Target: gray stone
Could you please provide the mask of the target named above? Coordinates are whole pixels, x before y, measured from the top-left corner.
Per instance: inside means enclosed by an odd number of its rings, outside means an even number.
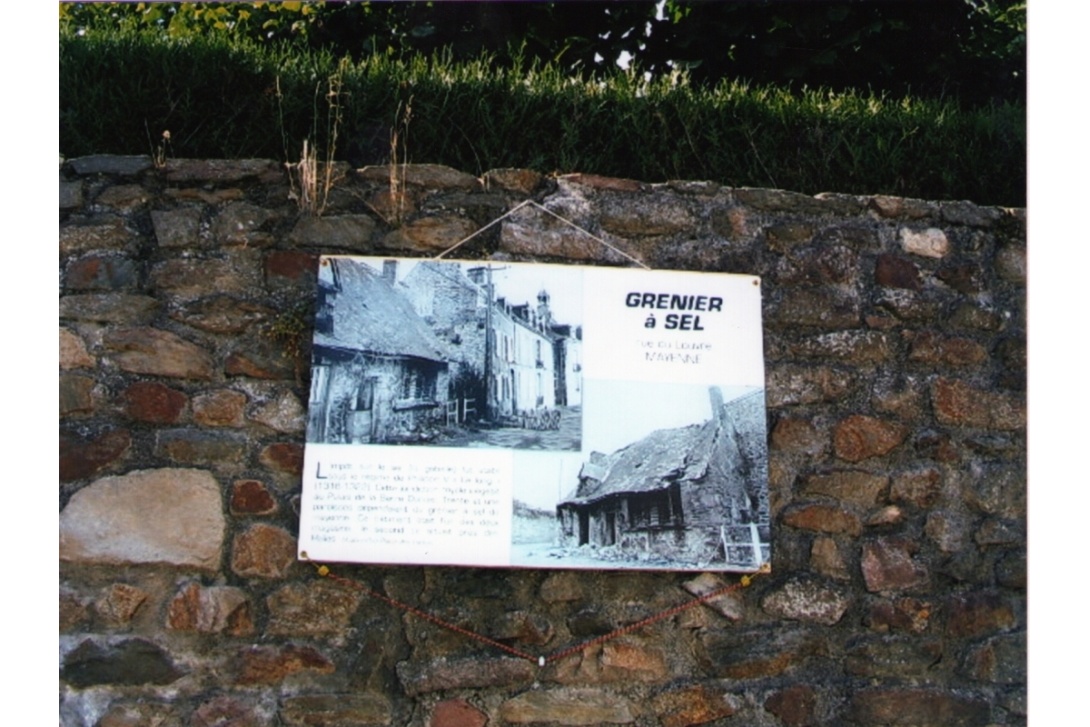
[[[151,273],[151,282],[156,290],[184,300],[189,300],[218,294],[223,295],[230,294],[239,295],[260,290],[262,281],[262,261],[258,250],[236,250],[222,256],[202,259],[194,258],[181,258],[164,261],[155,265]]]
[[[451,659],[440,657],[429,662],[405,661],[397,663],[397,673],[403,687],[408,695],[415,696],[424,693],[442,690],[505,686],[530,683],[534,678],[536,666],[527,660],[508,657]]]
[[[745,615],[745,605],[744,600],[738,590],[733,590],[714,597],[704,602],[705,605],[731,621],[740,621]],[[726,587],[728,585],[712,573],[703,573],[697,577],[682,583],[682,587],[694,596],[701,597]]]
[[[851,604],[851,598],[840,589],[829,587],[813,581],[791,580],[779,588],[771,592],[762,599],[762,608],[767,612],[778,617],[829,625],[839,622]]]
[[[287,239],[297,245],[349,250],[360,252],[369,252],[372,247],[371,239],[376,226],[374,219],[367,215],[358,214],[320,217],[300,217]]]
[[[392,231],[383,237],[382,244],[385,248],[415,252],[439,252],[445,250],[462,241],[477,231],[477,225],[470,220],[451,215],[419,218]]]
[[[96,250],[119,250],[136,241],[137,237],[127,229],[122,218],[110,214],[88,219],[68,222],[61,225],[59,236],[59,248],[61,255],[69,255]]]
[[[60,516],[60,559],[68,562],[115,565],[150,563],[215,570],[219,569],[225,532],[225,521],[219,485],[209,473],[201,470],[164,468],[153,470],[137,470],[121,476],[101,478],[74,494]]]
[[[248,179],[255,178],[266,183],[280,181],[284,178],[285,173],[278,163],[272,160],[256,159],[221,160],[171,159],[165,165],[165,177],[171,183],[182,182],[207,181],[223,184],[239,182]]]
[[[306,428],[307,422],[307,415],[303,406],[297,397],[290,392],[284,391],[276,398],[258,408],[249,418],[254,421],[264,425],[278,432],[285,433],[303,432]]]
[[[77,181],[73,182],[69,182],[61,181],[59,187],[59,208],[63,210],[77,208],[81,206],[83,202],[82,183]]]
[[[267,598],[269,617],[266,634],[274,636],[325,637],[342,636],[362,599],[361,593],[327,580],[305,583],[290,583],[277,590]]]
[[[246,202],[239,202],[228,205],[220,211],[213,221],[211,229],[215,240],[222,245],[266,245],[273,240],[272,235],[260,229],[275,217],[274,213]]]
[[[113,174],[130,176],[138,174],[152,167],[152,158],[146,155],[132,156],[106,155],[90,155],[67,160],[67,162],[77,174],[83,175],[96,174]]]
[[[170,684],[185,674],[176,666],[168,653],[160,647],[144,639],[128,639],[112,645],[101,645],[87,639],[66,655],[61,671],[61,679],[76,688],[84,688],[96,685],[119,685]]]
[[[206,466],[230,472],[239,472],[245,465],[247,442],[241,435],[219,431],[211,431],[178,429],[157,431],[155,439],[155,454],[177,464]]]
[[[59,311],[62,319],[133,325],[150,322],[156,315],[161,305],[155,298],[148,296],[118,293],[94,293],[90,294],[70,295],[60,298]]]
[[[469,174],[446,166],[434,164],[409,164],[397,166],[396,175],[403,183],[420,186],[430,189],[461,189],[469,191],[481,189],[482,185],[479,179]],[[361,178],[368,181],[389,182],[392,171],[389,165],[366,166],[356,172]]]
[[[191,247],[197,247],[201,245],[200,231],[201,209],[193,207],[187,207],[174,210],[152,210],[151,215],[153,226],[159,247],[164,248]]]

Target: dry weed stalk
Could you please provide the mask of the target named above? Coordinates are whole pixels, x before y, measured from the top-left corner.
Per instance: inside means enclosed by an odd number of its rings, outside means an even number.
[[[399,225],[403,221],[406,197],[405,184],[405,174],[408,162],[407,141],[409,125],[412,113],[412,95],[403,110],[400,102],[395,115],[395,123],[391,130],[390,145],[390,197],[394,223]],[[402,161],[399,169],[398,160],[399,156],[399,141]]]

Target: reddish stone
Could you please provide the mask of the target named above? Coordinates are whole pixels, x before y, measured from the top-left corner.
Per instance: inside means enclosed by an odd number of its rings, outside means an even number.
[[[382,694],[366,693],[323,694],[283,697],[281,703],[281,707],[277,715],[276,724],[286,727],[368,727],[374,725],[391,725],[391,708],[388,698]]]
[[[488,716],[462,699],[450,699],[437,704],[432,713],[429,723],[429,727],[484,727],[488,721]]]
[[[85,626],[89,618],[88,604],[75,593],[67,591],[61,591],[59,601],[59,632],[64,633],[77,630]]]
[[[163,430],[156,433],[156,441],[155,452],[157,456],[167,458],[176,463],[197,465],[227,469],[238,469],[246,456],[247,442],[239,436],[200,430],[178,429],[180,430]]]
[[[1004,635],[992,638],[968,650],[959,671],[974,680],[1002,684],[1025,684],[1027,680],[1026,647],[1026,633]]]
[[[167,628],[183,631],[195,631],[201,633],[224,633],[235,636],[253,633],[250,602],[244,591],[238,588],[226,586],[203,587],[196,583],[191,583],[178,593],[168,606]]]
[[[131,287],[135,282],[135,266],[131,259],[105,255],[92,255],[70,263],[66,271],[65,281],[68,290],[113,290]]]
[[[565,181],[598,189],[626,192],[637,192],[642,191],[644,187],[643,183],[631,179],[608,177],[594,174],[578,173],[561,175],[559,179]]]
[[[225,362],[225,374],[232,376],[244,376],[262,379],[285,379],[290,378],[294,375],[289,361],[278,355],[275,359],[268,356],[256,356],[246,353],[234,352],[229,354]]]
[[[266,515],[274,513],[278,510],[278,503],[263,483],[257,480],[237,480],[233,483],[230,501],[230,511],[232,515]]]
[[[507,687],[518,685],[529,685],[537,676],[537,666],[524,659],[501,656],[456,659],[441,657],[428,662],[409,660],[398,662],[396,669],[400,681],[407,695],[413,697],[425,693],[445,690]]]
[[[307,583],[290,583],[280,588],[266,599],[269,615],[267,634],[273,636],[342,636],[363,597],[360,593],[328,580],[320,580]]]
[[[955,463],[961,458],[957,448],[948,435],[930,431],[924,431],[915,440],[914,445],[919,455],[944,463]]]
[[[128,387],[122,394],[126,413],[131,419],[151,423],[170,424],[178,421],[188,401],[188,397],[183,393],[156,382],[138,382]]]
[[[833,438],[835,454],[842,459],[854,462],[886,454],[902,443],[907,435],[905,428],[897,424],[864,415],[853,415],[840,423],[835,429]]]
[[[864,619],[864,625],[873,630],[882,633],[894,631],[905,631],[913,633],[923,633],[928,627],[933,610],[933,606],[930,602],[907,597],[889,601],[884,600],[873,603]]]
[[[850,580],[850,575],[844,558],[834,539],[829,537],[816,537],[812,545],[810,563],[812,568],[818,573],[839,580]]]
[[[296,539],[289,533],[281,528],[265,524],[256,524],[234,538],[231,566],[235,573],[244,577],[282,578],[287,575],[288,570],[295,561],[296,547]]]
[[[906,339],[910,342],[909,360],[933,365],[958,366],[969,366],[981,364],[988,359],[987,351],[982,345],[971,339],[958,337],[944,337],[929,331],[915,333],[906,333]]]
[[[764,703],[764,708],[778,718],[788,727],[802,727],[813,723],[816,695],[811,687],[800,685],[796,685],[771,694]]]
[[[221,695],[201,704],[193,713],[190,723],[191,727],[259,727],[267,723],[259,717],[254,708],[234,697],[226,695]]]
[[[940,423],[954,425],[1007,430],[1023,429],[1026,424],[1026,409],[1023,397],[975,388],[961,381],[941,378],[934,382],[931,388],[931,396],[936,418]]]
[[[937,273],[936,277],[958,292],[965,294],[979,293],[982,288],[979,266],[966,262],[945,264]]]
[[[863,544],[861,563],[863,574],[867,589],[872,592],[905,590],[925,585],[929,577],[927,568],[911,559],[916,546],[913,542],[896,538],[879,538]]]
[[[661,680],[667,673],[665,658],[662,652],[657,649],[623,641],[613,641],[605,644],[585,648],[577,657],[573,656],[558,663],[553,679],[561,684],[583,684],[653,682]]]
[[[301,475],[303,468],[303,447],[299,444],[287,442],[280,442],[266,446],[260,454],[260,461],[262,465],[279,472],[294,475]]]
[[[889,479],[886,475],[857,470],[837,470],[835,471],[811,475],[806,479],[803,491],[806,495],[823,495],[850,504],[868,507],[876,505],[883,499],[889,484]]]
[[[117,626],[126,624],[132,619],[138,609],[147,599],[148,593],[142,589],[123,583],[116,583],[107,588],[95,606],[97,614],[109,624]]]
[[[855,377],[849,372],[826,367],[804,366],[778,366],[771,369],[768,376],[767,405],[770,409],[790,405],[832,402],[847,396],[855,385]]]
[[[246,395],[240,392],[226,389],[221,389],[197,396],[193,400],[193,410],[195,422],[204,426],[215,427],[242,427],[244,423],[244,412],[247,399]]]
[[[113,430],[90,440],[83,440],[71,435],[60,434],[60,481],[67,482],[86,478],[96,474],[122,458],[127,452],[131,444],[131,437],[127,430]]]
[[[852,696],[849,711],[849,719],[864,725],[912,725],[918,727],[967,727],[990,724],[990,706],[987,701],[959,696],[950,692],[927,689],[901,688],[872,688],[855,692]]]
[[[875,272],[875,282],[883,287],[908,289],[916,291],[920,290],[922,286],[917,266],[910,261],[891,254],[882,254],[877,258]]]
[[[290,250],[271,251],[265,258],[265,274],[267,282],[277,280],[289,283],[302,283],[315,279],[316,274],[318,257],[314,254]]]
[[[810,531],[828,533],[848,533],[857,537],[862,531],[862,526],[858,517],[852,513],[838,506],[813,503],[792,506],[783,513],[783,523],[789,526]]]
[[[817,288],[787,289],[781,302],[772,310],[770,318],[779,323],[789,325],[812,326],[824,328],[857,328],[860,321],[860,303],[858,297],[844,292],[840,286],[828,286]]]
[[[945,605],[946,615],[946,635],[957,638],[962,637],[973,638],[983,635],[1012,629],[1016,624],[1015,616],[1009,602],[998,594],[993,592],[978,592],[960,596],[956,596],[948,600]]]
[[[776,424],[771,433],[771,443],[772,449],[790,452],[797,452],[812,455],[822,453],[827,443],[827,437],[821,435],[809,420],[799,418],[783,417]]]
[[[943,478],[941,472],[933,467],[917,471],[900,473],[894,476],[890,494],[892,500],[897,501],[908,502],[920,508],[928,508],[934,505],[941,494],[943,485]]]
[[[289,644],[283,647],[269,646],[255,646],[245,648],[240,655],[241,662],[240,673],[235,683],[244,685],[259,684],[278,684],[289,675],[304,671],[323,674],[333,673],[336,667],[330,660],[312,647]]]
[[[695,685],[691,687],[668,691],[658,695],[652,700],[652,706],[663,727],[685,727],[702,724],[733,715],[736,710],[734,703],[723,690],[703,685]]]

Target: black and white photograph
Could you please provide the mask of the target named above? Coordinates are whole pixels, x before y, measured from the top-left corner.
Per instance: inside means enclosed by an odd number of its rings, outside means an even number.
[[[580,451],[582,434],[583,279],[578,269],[547,265],[323,256],[319,265],[307,441],[316,444],[397,444],[555,451]]]
[[[769,561],[771,540],[767,475],[767,445],[763,388],[612,381],[588,381],[588,411],[596,413],[585,420],[586,455],[566,458],[558,470],[547,471],[524,459],[515,461],[512,564],[541,567],[736,570],[756,570]]]

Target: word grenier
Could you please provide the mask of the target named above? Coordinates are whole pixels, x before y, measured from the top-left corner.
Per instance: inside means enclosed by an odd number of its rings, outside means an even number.
[[[625,303],[627,307],[672,310],[722,312],[723,298],[714,296],[666,294],[667,293],[631,292],[626,295]],[[665,316],[664,325],[665,330],[704,330],[699,315],[670,313]],[[644,326],[652,329],[655,326],[653,313]]]

